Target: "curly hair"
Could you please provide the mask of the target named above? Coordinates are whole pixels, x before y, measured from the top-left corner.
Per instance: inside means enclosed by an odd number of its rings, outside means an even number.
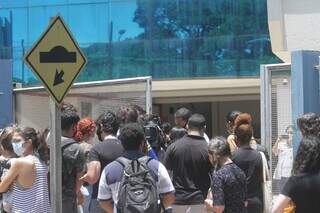
[[[77,125],[77,129],[75,134],[74,136],[75,140],[79,142],[84,140],[85,135],[91,135],[95,132],[96,126],[95,122],[90,118],[84,118],[79,121]]]
[[[297,123],[298,127],[303,135],[304,136],[312,135],[315,136],[319,136],[320,130],[320,119],[318,115],[314,113],[308,113],[303,115],[297,119]]]
[[[138,113],[136,109],[133,107],[125,106],[121,106],[117,113],[117,115],[118,119],[121,125],[123,125],[129,123],[133,123],[137,122],[138,117]]]
[[[303,138],[298,149],[298,151],[293,165],[292,174],[294,175],[298,175],[303,173],[312,174],[316,174],[320,172],[320,141],[318,137],[312,136],[308,136]]]
[[[237,140],[240,144],[240,145],[244,145],[249,144],[253,135],[252,118],[250,114],[246,113],[242,113],[238,115],[235,121],[235,128],[234,132],[236,136]]]
[[[111,134],[116,135],[119,128],[119,121],[115,114],[111,111],[107,111],[107,112],[102,113],[98,118],[95,123],[96,123],[98,130],[96,131],[103,131],[103,132]]]
[[[231,155],[230,147],[229,145],[224,137],[218,136],[216,137],[215,137],[209,142],[208,149],[209,153],[210,153],[221,156],[226,157],[232,156]]]

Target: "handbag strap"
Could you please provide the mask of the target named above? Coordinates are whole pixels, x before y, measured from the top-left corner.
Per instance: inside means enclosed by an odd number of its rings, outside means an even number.
[[[260,152],[260,154],[262,158],[262,166],[263,164],[262,168],[263,172],[262,170],[263,176],[263,182],[265,182],[270,180],[270,174],[266,158],[264,153],[262,152]]]

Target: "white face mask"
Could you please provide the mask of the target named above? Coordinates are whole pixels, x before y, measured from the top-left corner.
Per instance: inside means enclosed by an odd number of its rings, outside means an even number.
[[[12,146],[14,151],[17,156],[22,156],[23,150],[23,145],[24,141],[19,141],[21,142],[12,143]]]

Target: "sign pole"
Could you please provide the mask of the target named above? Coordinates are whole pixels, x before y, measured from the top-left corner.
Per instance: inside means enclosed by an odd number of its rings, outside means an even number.
[[[53,98],[50,97],[50,193],[52,212],[57,213],[62,213],[62,170],[61,137],[61,121],[60,108],[56,103]]]
[[[87,60],[81,49],[72,35],[66,24],[61,16],[58,15],[52,19],[48,27],[24,57],[25,62],[42,82],[50,95],[50,193],[52,212],[57,213],[62,213],[62,164],[61,141],[61,119],[59,106],[68,92],[73,83],[87,62]]]

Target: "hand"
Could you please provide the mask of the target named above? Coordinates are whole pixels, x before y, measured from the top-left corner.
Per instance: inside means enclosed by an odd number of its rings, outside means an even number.
[[[80,192],[78,192],[77,195],[77,203],[78,205],[82,205],[84,203],[84,199],[85,199],[82,193]]]
[[[207,199],[203,202],[205,202],[207,212],[208,211],[212,211],[213,209],[213,201],[209,199]]]

